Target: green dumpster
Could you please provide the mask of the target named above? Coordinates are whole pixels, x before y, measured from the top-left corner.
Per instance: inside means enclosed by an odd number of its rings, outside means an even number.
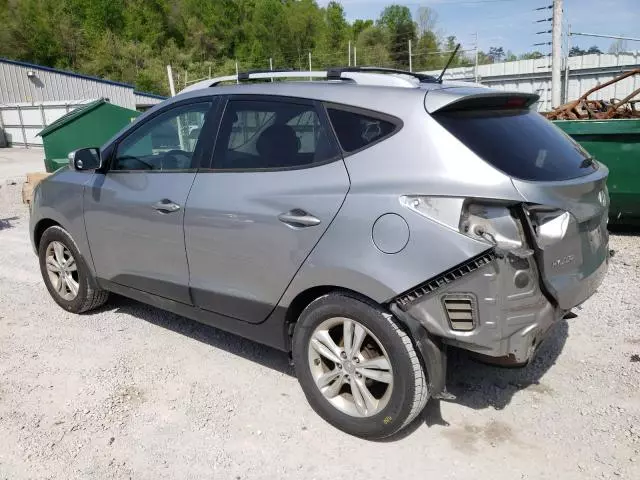
[[[578,142],[592,155],[609,168],[609,176],[607,184],[611,199],[610,212],[610,221],[621,223],[637,223],[640,219],[640,119],[614,119],[610,120],[572,120],[554,121],[554,123]]]
[[[63,116],[38,133],[43,139],[45,155],[45,168],[48,173],[68,164],[67,156],[69,152],[80,148],[100,146],[140,114],[139,112],[111,104],[106,99],[102,99],[82,105]]]

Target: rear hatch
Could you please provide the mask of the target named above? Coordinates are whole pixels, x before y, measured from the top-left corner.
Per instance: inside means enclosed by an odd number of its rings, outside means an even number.
[[[464,95],[455,95],[455,90],[441,91],[430,99],[428,93],[425,99],[425,106],[435,120],[482,159],[510,176],[515,187],[525,199],[525,203],[517,208],[528,233],[528,241],[533,248],[546,290],[554,297],[559,307],[567,310],[581,303],[594,293],[606,273],[608,254],[608,193],[606,187],[608,171],[572,139],[530,107],[537,99],[536,95],[503,93],[478,89],[466,89]]]

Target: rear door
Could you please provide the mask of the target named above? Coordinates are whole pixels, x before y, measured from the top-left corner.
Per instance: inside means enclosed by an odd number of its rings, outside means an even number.
[[[97,274],[101,279],[188,304],[191,303],[188,285],[189,278],[183,231],[184,209],[188,194],[194,180],[201,155],[206,149],[207,140],[212,136],[201,135],[212,103],[209,99],[196,99],[170,107],[145,121],[118,141],[113,148],[109,170],[105,173],[96,173],[85,190],[84,207],[86,229]]]
[[[313,101],[270,96],[237,96],[230,97],[221,117],[211,168],[199,171],[189,196],[185,219],[185,238],[190,271],[190,284],[194,303],[204,309],[253,323],[262,322],[274,308],[295,274],[333,220],[344,200],[350,186],[347,171],[321,105]]]
[[[561,308],[569,309],[581,303],[592,294],[601,282],[607,268],[608,246],[607,220],[608,216],[607,168],[601,165],[573,140],[539,114],[526,108],[518,107],[518,97],[491,97],[491,102],[482,108],[482,100],[462,101],[432,114],[435,119],[481,158],[510,176],[515,187],[527,201],[525,223],[529,225],[538,263],[544,283]]]

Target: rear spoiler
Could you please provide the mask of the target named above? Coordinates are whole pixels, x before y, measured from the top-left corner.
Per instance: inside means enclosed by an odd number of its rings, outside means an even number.
[[[535,94],[518,92],[507,92],[492,90],[486,88],[464,87],[454,87],[428,91],[425,97],[425,109],[431,114],[436,112],[470,110],[499,109],[528,108],[539,100],[539,95]]]

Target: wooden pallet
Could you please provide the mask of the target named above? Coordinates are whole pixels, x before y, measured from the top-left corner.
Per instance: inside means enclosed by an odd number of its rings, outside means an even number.
[[[32,202],[33,192],[38,183],[42,181],[45,178],[50,175],[50,173],[38,172],[31,173],[27,173],[27,181],[23,184],[22,193],[22,197],[23,203],[28,205]]]

